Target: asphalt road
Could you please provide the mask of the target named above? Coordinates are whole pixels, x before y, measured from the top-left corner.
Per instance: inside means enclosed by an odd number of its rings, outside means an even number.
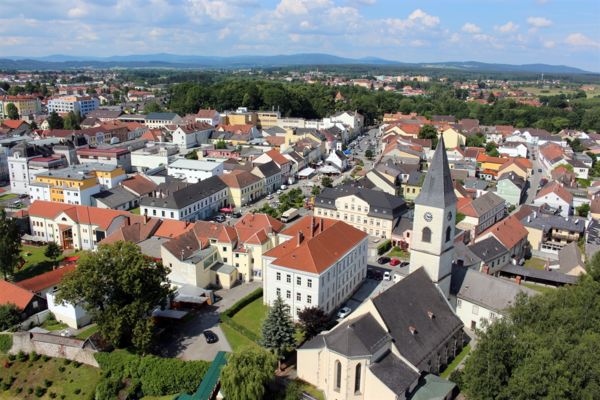
[[[538,146],[533,145],[529,145],[530,156],[533,166],[533,175],[528,178],[529,185],[523,203],[526,204],[532,204],[537,192],[540,181],[544,176],[543,171],[542,173],[538,172],[539,168],[543,170],[541,163],[539,161],[539,150]],[[533,156],[536,156],[534,161]]]

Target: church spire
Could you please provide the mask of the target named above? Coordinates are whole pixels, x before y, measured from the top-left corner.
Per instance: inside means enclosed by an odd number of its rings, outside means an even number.
[[[415,200],[415,204],[424,205],[439,208],[445,208],[451,204],[456,203],[457,199],[455,194],[446,152],[443,134],[441,134],[438,144],[431,161],[430,166],[421,189],[420,193]]]

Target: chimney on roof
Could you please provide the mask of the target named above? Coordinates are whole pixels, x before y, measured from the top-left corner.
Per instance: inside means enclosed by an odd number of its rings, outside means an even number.
[[[428,310],[427,313],[428,317],[433,320],[435,317],[434,313],[432,311]]]
[[[410,325],[409,328],[410,333],[413,335],[415,335],[417,332],[416,327],[412,325]]]

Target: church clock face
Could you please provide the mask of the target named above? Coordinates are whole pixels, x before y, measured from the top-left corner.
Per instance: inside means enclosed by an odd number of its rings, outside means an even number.
[[[452,212],[448,212],[447,216],[447,220],[450,221],[452,218]]]
[[[425,221],[430,222],[432,221],[433,217],[432,213],[430,212],[426,212],[425,211],[424,216]]]

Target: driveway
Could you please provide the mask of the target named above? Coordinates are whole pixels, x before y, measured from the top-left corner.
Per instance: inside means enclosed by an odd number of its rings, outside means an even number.
[[[170,332],[162,340],[161,344],[155,352],[164,357],[174,357],[186,360],[203,360],[212,361],[219,350],[231,352],[231,347],[219,325],[219,315],[238,301],[262,285],[262,282],[250,282],[235,287],[229,290],[219,290],[214,293],[223,298],[214,305],[204,307],[200,310],[195,312],[189,320],[176,326],[169,327]],[[205,329],[210,329],[220,338],[216,343],[210,344],[206,343],[203,333]]]

